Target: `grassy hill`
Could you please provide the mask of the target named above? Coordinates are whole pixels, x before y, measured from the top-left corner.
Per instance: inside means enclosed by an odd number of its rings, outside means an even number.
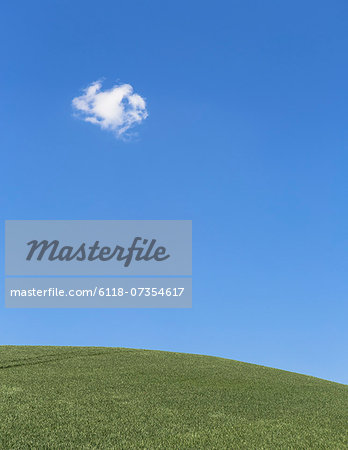
[[[215,357],[132,349],[103,348],[0,346],[0,449],[59,448],[147,448],[180,449],[184,448],[235,449],[287,448],[296,449],[343,449],[348,447],[345,434],[347,415],[348,387],[311,377]]]

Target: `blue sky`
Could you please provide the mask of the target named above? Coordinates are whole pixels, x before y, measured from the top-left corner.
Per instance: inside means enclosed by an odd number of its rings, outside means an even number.
[[[194,307],[190,310],[10,310],[0,305],[0,344],[27,344],[119,346],[209,354],[295,371],[347,383],[347,348],[348,246],[348,126],[347,1],[297,1],[289,2],[267,1],[165,2],[143,1],[73,1],[20,1],[4,4],[0,18],[1,58],[0,210],[2,232],[5,219],[193,219],[193,265]],[[116,83],[128,83],[146,100],[149,117],[134,129],[133,139],[117,139],[114,133],[74,117],[71,101],[89,85],[102,78],[104,88],[109,89]],[[4,267],[1,260],[2,285]]]

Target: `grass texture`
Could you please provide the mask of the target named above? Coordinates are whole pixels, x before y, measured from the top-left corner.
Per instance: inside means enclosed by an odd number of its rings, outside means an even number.
[[[115,348],[81,347],[60,347],[0,346],[0,449],[11,449],[187,449],[348,449],[346,437],[348,390],[347,386],[311,377],[250,364],[214,357],[156,351]]]

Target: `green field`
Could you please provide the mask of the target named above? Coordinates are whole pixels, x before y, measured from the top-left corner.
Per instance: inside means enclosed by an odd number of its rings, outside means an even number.
[[[348,386],[293,373],[215,357],[155,351],[111,348],[0,346],[0,449],[81,448],[146,448],[181,449],[185,448],[206,449],[281,449],[343,449],[348,447],[346,438]]]

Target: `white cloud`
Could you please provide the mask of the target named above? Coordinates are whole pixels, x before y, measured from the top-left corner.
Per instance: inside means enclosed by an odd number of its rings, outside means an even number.
[[[114,131],[118,137],[122,137],[133,125],[141,123],[148,115],[145,101],[140,95],[133,93],[133,87],[128,84],[115,85],[109,90],[102,90],[102,82],[96,81],[84,90],[83,95],[74,98],[72,101],[73,108],[78,112],[80,117],[85,121],[98,125],[103,129]]]

